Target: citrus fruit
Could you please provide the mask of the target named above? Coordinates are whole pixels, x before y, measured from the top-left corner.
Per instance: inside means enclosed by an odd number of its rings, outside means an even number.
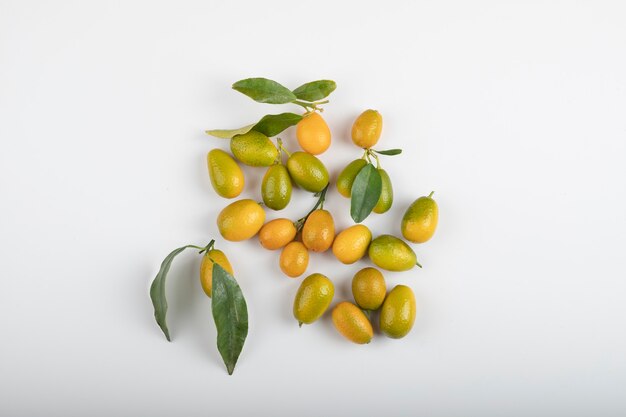
[[[248,239],[256,235],[263,225],[265,218],[265,212],[256,201],[249,199],[243,199],[234,202],[225,207],[219,214],[217,218],[217,223],[220,234],[227,240],[234,241],[239,241]]]
[[[213,249],[203,256],[200,269],[200,278],[202,287],[205,293],[211,298],[212,292],[212,275],[214,262],[220,265],[225,270],[232,275],[234,273],[231,265],[225,254],[221,250]]]
[[[417,263],[416,255],[412,249],[403,240],[391,235],[380,235],[371,242],[368,251],[369,256],[373,263],[381,268],[391,271],[405,271],[414,267]]]
[[[333,242],[335,235],[334,221],[330,212],[322,209],[317,209],[310,214],[304,224],[302,231],[302,241],[307,248],[314,252],[323,252],[329,249]]]
[[[278,159],[278,151],[276,147],[268,137],[261,133],[252,130],[244,134],[234,136],[230,142],[231,151],[238,160],[247,165],[256,167],[261,166],[270,166]]]
[[[377,143],[380,137],[382,129],[382,117],[378,111],[369,109],[363,112],[355,121],[352,128],[352,139],[353,143],[362,148],[371,148]]]
[[[290,277],[294,278],[303,274],[307,268],[309,260],[309,254],[307,249],[302,242],[296,241],[292,241],[285,246],[281,252],[279,261],[279,265],[283,273]]]
[[[380,317],[380,328],[384,334],[392,338],[403,338],[412,328],[415,320],[416,312],[416,303],[414,294],[410,287],[402,285],[397,285],[388,294],[382,306]]]
[[[373,337],[373,329],[369,320],[363,312],[355,305],[349,302],[345,301],[336,305],[332,312],[332,320],[335,327],[339,333],[343,335],[347,339],[358,344],[366,344],[370,342]]]
[[[305,115],[296,127],[296,137],[302,149],[307,152],[314,155],[320,154],[327,150],[331,142],[331,133],[329,128],[322,116],[316,112],[312,112]]]
[[[312,323],[321,317],[330,305],[334,295],[334,286],[331,280],[319,273],[314,273],[303,280],[298,290],[294,301],[293,312],[294,316],[298,321],[300,325]]]
[[[371,231],[364,225],[358,224],[350,227],[340,232],[335,238],[332,247],[333,253],[339,261],[345,264],[351,264],[362,258],[365,254],[371,241],[372,237]]]
[[[243,172],[235,160],[227,153],[219,149],[212,149],[207,156],[207,162],[209,174],[212,186],[218,195],[227,198],[232,198],[236,197],[242,192],[244,185],[244,176]]]
[[[352,281],[352,294],[358,306],[366,310],[377,310],[382,304],[386,295],[386,284],[382,273],[378,270],[372,267],[368,267],[362,269],[355,274]]]
[[[438,208],[437,204],[433,198],[432,193],[428,196],[424,196],[419,198],[410,205],[403,216],[401,226],[402,235],[408,240],[415,243],[423,243],[429,240],[434,235],[438,221]]]
[[[259,241],[263,247],[269,250],[275,250],[283,247],[294,239],[297,231],[295,225],[291,220],[284,218],[278,218],[265,223],[259,231]]]

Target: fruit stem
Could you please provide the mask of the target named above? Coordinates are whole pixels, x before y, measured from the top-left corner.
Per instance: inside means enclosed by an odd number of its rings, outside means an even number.
[[[205,247],[201,247],[193,245],[190,246],[194,248],[197,249],[198,249],[200,254],[204,253],[208,254],[208,252],[212,249],[213,249],[215,241],[213,238]]]
[[[279,153],[280,154],[281,151],[285,153],[288,156],[286,157],[291,157],[291,153],[285,149],[280,138],[277,138],[277,141]],[[280,155],[279,154],[279,159],[280,159]]]
[[[327,184],[325,188],[315,196],[319,196],[318,200],[312,209],[303,217],[297,220],[294,224],[296,227],[297,232],[299,232],[310,215],[319,207],[323,208],[323,203],[324,203],[327,190],[328,190],[329,184]]]
[[[428,198],[432,198],[433,195],[435,191],[431,191],[431,192],[428,196]]]
[[[416,265],[420,268],[422,268],[422,265],[417,261],[416,260]]]

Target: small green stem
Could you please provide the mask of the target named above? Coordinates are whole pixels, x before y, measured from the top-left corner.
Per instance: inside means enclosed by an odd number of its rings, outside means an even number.
[[[420,268],[422,268],[422,265],[417,261],[416,260],[416,265]]]
[[[285,153],[288,156],[286,157],[291,157],[291,153],[285,149],[285,148],[282,143],[282,140],[279,138],[277,138],[278,148],[279,148],[279,152],[281,151]]]
[[[380,162],[378,156],[374,153],[372,152],[371,154],[374,158],[376,161],[376,168],[379,169],[380,169]]]
[[[307,102],[299,100],[296,100],[291,103],[301,106],[306,110],[307,114],[308,113],[312,111],[318,111],[322,112],[323,110],[324,109],[318,107],[319,105],[326,104],[330,101],[328,100],[321,101],[315,102]]]
[[[435,191],[431,191],[431,192],[428,196],[429,198],[433,198],[432,197]]]
[[[208,254],[209,251],[213,249],[215,241],[213,238],[205,247],[201,247],[193,245],[190,246],[193,247],[193,248],[198,249],[200,254],[204,253]]]
[[[319,207],[323,208],[323,206],[325,199],[326,193],[328,189],[329,185],[328,185],[319,193],[319,197],[318,200],[312,209],[303,217],[297,220],[294,224],[296,228],[297,232],[299,232],[310,215]]]

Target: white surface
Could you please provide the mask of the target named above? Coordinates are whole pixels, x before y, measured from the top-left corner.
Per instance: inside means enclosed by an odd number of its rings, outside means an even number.
[[[623,2],[295,2],[291,1],[49,2],[0,0],[0,250],[3,268],[0,295],[0,416],[150,415],[392,416],[616,416],[626,414],[626,322],[624,256],[626,198],[624,163],[626,156],[626,7]],[[278,253],[263,251],[256,241],[218,244],[230,256],[250,307],[250,333],[234,376],[227,376],[216,349],[210,305],[197,283],[195,255],[187,253],[174,262],[168,285],[172,343],[167,343],[155,323],[147,289],[162,259],[171,249],[188,243],[203,244],[217,235],[214,218],[226,203],[211,190],[204,159],[208,149],[228,144],[202,135],[204,129],[245,125],[265,113],[298,109],[257,104],[230,89],[231,82],[250,76],[268,76],[293,87],[313,79],[332,78],[339,84],[324,114],[334,133],[332,150],[321,157],[334,175],[360,152],[349,143],[348,134],[353,119],[365,108],[379,108],[386,122],[379,148],[404,148],[403,155],[383,160],[394,182],[397,197],[391,213],[365,220],[375,233],[398,233],[398,218],[412,200],[435,189],[440,208],[440,227],[433,241],[415,248],[425,269],[386,275],[389,286],[406,283],[416,291],[420,311],[412,334],[400,341],[378,336],[366,347],[349,344],[336,334],[328,318],[300,330],[291,315],[292,299],[300,282],[283,277],[277,266]],[[351,275],[369,262],[343,267],[329,254],[312,256],[310,270],[328,274],[338,287],[335,302],[348,298]],[[350,225],[348,202],[333,192],[328,203],[339,229]],[[297,191],[290,209],[267,217],[302,215],[315,200]],[[246,195],[257,199],[262,170],[248,169]],[[290,148],[296,148],[292,130],[284,136]]]

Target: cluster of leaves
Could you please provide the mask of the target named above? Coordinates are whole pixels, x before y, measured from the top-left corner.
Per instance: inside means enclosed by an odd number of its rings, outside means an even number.
[[[319,80],[306,83],[295,89],[291,90],[277,82],[266,78],[249,78],[235,82],[232,88],[260,103],[275,104],[295,104],[303,107],[306,111],[319,110],[318,106],[325,103],[324,99],[334,91],[337,85],[331,80]],[[258,122],[235,129],[225,129],[209,130],[205,133],[219,138],[230,139],[235,136],[254,130],[264,134],[269,137],[276,136],[288,128],[295,125],[302,119],[302,115],[290,112],[264,115]]]
[[[217,346],[229,374],[232,374],[248,333],[248,318],[247,305],[240,287],[232,275],[215,262],[212,268],[212,313],[217,330]],[[189,245],[178,248],[171,252],[164,260],[150,288],[150,296],[153,304],[155,319],[162,330],[168,341],[172,341],[170,335],[166,320],[167,311],[168,307],[165,290],[166,279],[172,263],[175,257],[186,249],[191,248],[200,249],[200,255],[207,256],[213,245],[213,240],[204,248],[193,245]]]

